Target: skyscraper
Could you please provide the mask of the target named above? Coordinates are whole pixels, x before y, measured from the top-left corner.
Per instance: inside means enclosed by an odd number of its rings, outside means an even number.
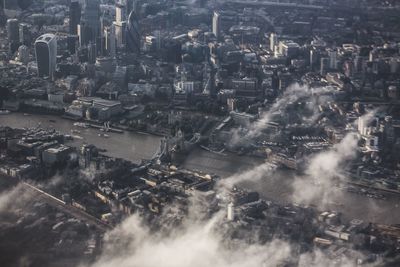
[[[115,34],[116,44],[119,49],[122,49],[124,46],[126,42],[126,30],[127,28],[126,21],[120,21],[122,22],[115,21],[114,20],[113,25],[115,32]]]
[[[129,14],[133,11],[131,10],[135,10],[137,13],[138,11],[136,7],[137,3],[136,0],[126,0],[126,9],[127,13],[125,14]]]
[[[214,11],[212,25],[212,31],[218,40],[220,37],[220,13],[218,11]]]
[[[278,37],[276,33],[271,33],[270,36],[270,40],[269,38],[270,44],[270,50],[273,52],[275,52],[275,47],[278,43]]]
[[[85,0],[84,13],[79,26],[78,31],[81,40],[80,41],[81,45],[86,45],[91,42],[94,43],[97,41],[97,38],[100,33],[100,7],[99,0]]]
[[[336,69],[337,67],[337,50],[335,49],[329,49],[328,51],[328,55],[330,60],[329,67],[331,69]]]
[[[57,42],[55,34],[44,34],[37,39],[35,43],[35,51],[37,64],[38,72],[39,77],[45,77],[47,76],[53,79],[56,67],[57,47]]]
[[[69,12],[69,30],[70,34],[76,35],[77,33],[77,27],[80,22],[81,18],[81,7],[79,2],[77,1],[75,1],[70,3]]]
[[[139,54],[140,52],[141,40],[139,24],[138,18],[134,10],[132,10],[130,14],[128,19],[128,23],[126,29],[126,48],[128,52],[133,53]]]
[[[7,9],[14,9],[18,8],[18,5],[16,0],[3,0],[2,3],[2,8]]]
[[[104,50],[105,48],[105,54],[113,58],[115,57],[115,39],[115,34],[113,33],[114,29],[113,25],[109,26],[104,28],[104,39],[105,45]],[[112,54],[113,52],[114,52],[114,54]],[[113,50],[114,48],[114,51]]]
[[[120,4],[116,4],[115,21],[117,22],[121,22],[126,20],[126,7],[124,5]]]
[[[28,24],[24,23],[20,23],[22,24],[19,24],[19,42],[24,45],[29,46],[30,46],[31,42],[31,35]]]
[[[7,34],[9,45],[9,49],[11,53],[13,53],[18,49],[19,45],[19,23],[17,19],[8,19],[7,22]]]

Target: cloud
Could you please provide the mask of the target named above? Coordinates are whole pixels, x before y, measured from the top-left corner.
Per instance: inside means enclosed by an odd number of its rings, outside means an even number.
[[[103,251],[100,257],[90,267],[111,267],[115,266],[124,267],[152,267],[156,266],[171,267],[207,267],[211,266],[220,267],[271,267],[280,266],[288,262],[293,262],[303,267],[336,266],[338,258],[332,259],[324,252],[316,248],[308,252],[300,253],[299,244],[289,242],[275,238],[265,243],[258,243],[258,230],[247,228],[245,236],[250,240],[233,239],[231,235],[234,226],[224,221],[225,215],[223,210],[208,219],[199,219],[199,216],[186,216],[181,225],[164,231],[152,231],[153,225],[148,225],[139,215],[131,215],[118,226],[105,235]],[[350,267],[356,266],[354,258],[349,258],[345,254],[340,257],[340,266]],[[188,209],[195,213],[199,210],[193,211],[193,206]],[[361,253],[356,257],[363,258]]]
[[[171,267],[206,267],[210,266],[227,267],[244,267],[275,266],[290,257],[291,249],[287,243],[279,240],[275,240],[265,245],[251,245],[243,243],[229,243],[222,233],[224,231],[218,231],[221,216],[216,216],[209,220],[203,221],[186,221],[182,227],[178,230],[169,235],[164,235],[152,232],[145,226],[137,215],[133,215],[126,220],[118,227],[112,231],[107,235],[105,240],[107,244],[105,252],[99,260],[92,265],[98,267],[122,266],[120,267],[129,266],[152,267],[156,266]],[[115,246],[115,242],[121,244],[121,239],[123,246]]]
[[[335,145],[330,149],[317,154],[311,157],[306,170],[306,175],[296,178],[293,184],[293,201],[305,204],[310,204],[316,201],[322,207],[332,202],[334,197],[340,194],[340,190],[334,190],[337,182],[345,179],[344,175],[342,171],[345,164],[356,157],[357,153],[358,139],[354,133],[348,133],[341,142]]]
[[[271,164],[266,162],[254,168],[231,176],[221,180],[218,183],[217,189],[222,190],[230,189],[235,185],[239,184],[243,182],[248,181],[256,182],[261,180],[269,175],[273,174],[276,169],[276,165]]]
[[[288,87],[285,91],[269,109],[261,114],[259,119],[253,123],[246,129],[246,133],[243,134],[243,129],[232,129],[232,138],[230,145],[234,146],[238,144],[241,144],[261,135],[262,131],[268,127],[268,123],[272,121],[274,114],[285,112],[290,105],[304,99],[307,103],[306,107],[311,113],[311,115],[303,117],[303,120],[309,124],[313,124],[321,114],[318,108],[318,104],[325,103],[332,98],[326,93],[332,92],[333,88],[327,87],[309,88],[311,87],[295,83]]]
[[[23,207],[26,202],[31,198],[31,196],[28,192],[24,190],[23,186],[19,184],[19,185],[16,186],[8,190],[1,193],[0,196],[0,213],[6,212],[10,210],[13,210],[14,208]]]

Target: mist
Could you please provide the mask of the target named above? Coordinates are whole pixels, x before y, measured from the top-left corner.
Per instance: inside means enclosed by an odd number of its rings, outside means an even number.
[[[345,164],[356,157],[357,153],[358,139],[354,133],[348,133],[341,142],[335,145],[331,149],[319,153],[311,157],[306,169],[306,175],[296,178],[292,185],[293,189],[293,195],[292,197],[294,202],[305,204],[318,203],[320,209],[322,209],[341,193],[341,190],[336,190],[336,184],[345,181],[345,175],[342,170]]]
[[[229,234],[235,223],[225,222],[225,211],[221,210],[208,219],[200,219],[198,215],[191,216],[201,211],[192,204],[189,209],[189,214],[185,218],[180,226],[160,231],[154,231],[136,214],[127,218],[118,226],[106,234],[104,238],[104,250],[100,257],[90,267],[133,266],[148,267],[160,266],[167,267],[207,267],[211,266],[222,267],[275,267],[290,262],[295,263],[299,266],[337,266],[337,260],[333,261],[322,251],[317,248],[309,252],[299,253],[298,246],[287,241],[275,238],[265,243],[257,242],[258,231],[254,229],[249,230],[245,235],[252,240],[233,239]],[[356,266],[355,261],[344,256],[340,260],[340,266]],[[89,267],[85,265],[80,267]]]
[[[318,105],[328,102],[332,98],[326,94],[331,93],[333,89],[329,87],[325,87],[311,88],[308,86],[295,83],[288,87],[284,92],[268,110],[260,114],[260,119],[249,125],[248,129],[245,129],[246,133],[243,135],[240,129],[234,129],[232,132],[232,139],[230,143],[232,145],[236,145],[245,142],[261,135],[263,130],[267,128],[269,123],[273,120],[274,114],[287,111],[288,106],[301,100],[307,102],[307,109],[312,112],[311,116],[302,118],[304,123],[310,124],[314,124],[321,113],[318,108]]]

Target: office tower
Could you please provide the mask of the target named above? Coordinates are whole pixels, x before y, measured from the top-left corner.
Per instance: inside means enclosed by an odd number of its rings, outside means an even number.
[[[115,58],[116,56],[116,41],[115,32],[115,28],[112,24],[111,28],[110,37],[110,57]]]
[[[7,34],[9,45],[9,50],[12,54],[17,51],[17,50],[19,46],[19,23],[17,19],[8,19],[7,22]]]
[[[318,50],[317,50],[313,48],[310,51],[310,69],[313,70],[314,70],[315,66],[318,65],[319,55],[319,54]]]
[[[90,42],[96,42],[97,38],[100,33],[100,5],[98,0],[85,0],[84,9],[84,13],[81,19],[80,25],[78,27],[78,34],[81,40],[80,41],[81,45],[86,45]]]
[[[113,24],[114,29],[115,33],[116,44],[119,49],[123,48],[125,44],[126,38],[126,23],[125,21],[119,22],[114,21]]]
[[[337,50],[335,49],[330,49],[329,51],[328,49],[328,54],[330,61],[329,65],[330,69],[336,69],[337,67]]]
[[[8,19],[7,22],[7,37],[9,42],[15,41],[18,42],[19,40],[19,27],[18,20],[16,19]]]
[[[270,36],[270,50],[273,52],[275,52],[275,47],[278,43],[278,37],[276,33],[271,33]]]
[[[81,17],[81,7],[79,2],[75,1],[70,3],[69,12],[69,33],[75,35],[77,34],[77,28],[80,23]]]
[[[131,10],[135,10],[136,13],[138,11],[136,5],[137,5],[137,1],[133,0],[125,0],[126,2],[126,14],[129,14],[133,11]]]
[[[16,0],[3,0],[2,2],[4,10],[5,9],[16,9],[18,8],[18,4]]]
[[[19,61],[25,65],[27,65],[29,61],[29,48],[25,45],[21,45],[18,50],[18,61]]]
[[[104,29],[105,45],[105,49],[110,57],[113,58],[117,57],[116,56],[116,45],[115,34],[115,30],[114,25],[109,26],[111,27],[107,27]]]
[[[54,78],[54,74],[56,67],[57,47],[57,43],[56,36],[52,34],[44,34],[37,39],[35,43],[35,51],[37,64],[38,72],[39,77],[49,77],[52,79]]]
[[[81,21],[81,22],[77,27],[77,32],[79,39],[79,44],[80,46],[84,46],[88,44],[89,42],[90,37],[91,33],[90,29],[86,26],[86,22],[85,21]]]
[[[229,221],[233,221],[235,218],[234,204],[233,203],[229,203],[228,205],[227,212],[227,220]]]
[[[96,58],[97,54],[96,44],[92,43],[89,43],[87,47],[88,51],[88,63],[93,64],[96,62]]]
[[[214,11],[212,23],[212,31],[218,40],[220,37],[220,18],[220,13],[216,11]]]
[[[20,23],[22,24],[19,24],[19,42],[24,45],[29,46],[31,43],[31,35],[28,24],[24,23]]]
[[[120,4],[116,4],[116,8],[115,19],[116,22],[121,22],[126,20],[126,7],[124,5]]]
[[[330,59],[326,57],[324,57],[319,60],[321,60],[320,67],[320,74],[321,76],[325,76],[327,73],[328,68],[329,68]]]
[[[141,41],[140,31],[138,18],[135,11],[133,10],[130,14],[128,20],[127,28],[126,29],[127,33],[126,34],[126,47],[128,52],[133,53],[139,54],[140,53]]]
[[[80,38],[76,35],[68,35],[67,40],[67,44],[68,50],[71,55],[76,53],[77,44],[79,39]]]

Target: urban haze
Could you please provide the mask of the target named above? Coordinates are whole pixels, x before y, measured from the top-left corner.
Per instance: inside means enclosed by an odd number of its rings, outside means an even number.
[[[0,0],[0,267],[391,267],[400,267],[400,0]]]

